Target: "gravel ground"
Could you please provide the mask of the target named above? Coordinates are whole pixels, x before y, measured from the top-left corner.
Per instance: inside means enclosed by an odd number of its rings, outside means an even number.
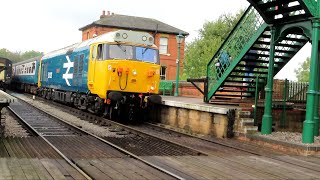
[[[1,112],[2,116],[5,118],[1,120],[1,126],[5,127],[4,128],[4,137],[25,137],[29,136],[29,134],[18,122],[15,118],[11,116],[11,115],[6,108],[3,108]]]
[[[310,144],[303,144],[302,141],[302,133],[294,132],[272,132],[272,134],[268,135],[263,135],[260,133],[256,133],[255,135],[270,139],[278,141],[281,141],[295,144],[304,145],[313,145],[320,146],[320,136],[316,137],[315,136],[314,143]]]

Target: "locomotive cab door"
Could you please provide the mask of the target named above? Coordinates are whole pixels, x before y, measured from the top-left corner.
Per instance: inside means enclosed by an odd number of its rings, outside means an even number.
[[[94,91],[94,86],[95,72],[95,68],[97,57],[97,49],[98,45],[97,44],[90,46],[90,56],[88,68],[88,88],[91,92]]]

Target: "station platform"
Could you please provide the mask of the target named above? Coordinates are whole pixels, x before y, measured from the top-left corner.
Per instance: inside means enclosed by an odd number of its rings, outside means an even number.
[[[222,114],[227,114],[227,112],[231,109],[237,109],[242,107],[230,105],[221,105],[205,103],[202,98],[183,97],[179,96],[178,97],[174,96],[160,96],[162,97],[163,105],[175,107],[190,109],[199,111],[215,113]]]
[[[302,134],[291,130],[277,129],[271,135],[262,135],[258,130],[258,126],[254,126],[253,109],[251,106],[253,102],[246,101],[246,106],[237,105],[222,105],[206,103],[200,98],[166,96],[162,96],[162,103],[160,119],[161,124],[165,124],[167,128],[174,129],[178,131],[188,133],[194,135],[203,137],[209,140],[213,137],[223,138],[230,137],[234,137],[239,140],[253,143],[279,150],[285,149],[288,151],[296,152],[299,154],[307,155],[312,154],[320,154],[320,137],[315,137],[315,142],[312,144],[303,144],[301,141]],[[234,111],[230,115],[230,110]]]
[[[0,91],[0,104],[5,104],[12,103],[18,100],[14,97],[1,90]]]

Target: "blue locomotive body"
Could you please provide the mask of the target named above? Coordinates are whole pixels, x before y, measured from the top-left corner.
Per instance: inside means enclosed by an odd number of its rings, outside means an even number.
[[[42,59],[41,63],[42,68],[40,74],[40,83],[42,88],[46,88],[57,89],[64,91],[85,93],[88,91],[87,84],[88,70],[89,48],[87,45],[86,47],[76,48],[71,50],[67,48],[62,51],[55,52],[45,55]]]

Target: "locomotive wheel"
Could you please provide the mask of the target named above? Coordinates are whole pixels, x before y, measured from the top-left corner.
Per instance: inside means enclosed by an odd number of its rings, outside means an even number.
[[[111,120],[115,120],[116,118],[115,114],[118,113],[116,111],[118,110],[114,109],[115,108],[111,106],[109,109],[109,119]]]
[[[116,110],[114,106],[111,106],[109,109],[109,118],[110,120],[119,121],[117,120],[121,119],[121,111],[119,106]]]

